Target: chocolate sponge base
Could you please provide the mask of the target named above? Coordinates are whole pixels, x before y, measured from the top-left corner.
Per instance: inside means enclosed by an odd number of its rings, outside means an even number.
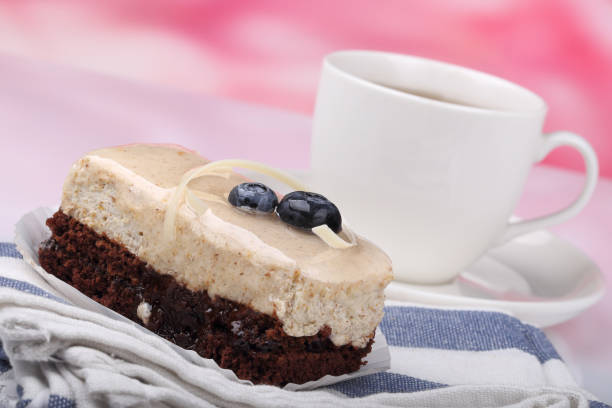
[[[284,333],[281,322],[274,317],[256,311],[244,305],[218,297],[210,298],[206,291],[191,291],[168,275],[160,274],[125,248],[59,211],[46,221],[52,232],[52,237],[41,245],[39,252],[40,264],[45,270],[71,285],[94,300],[184,348],[196,351],[201,357],[214,359],[220,367],[233,370],[238,377],[260,384],[284,385],[288,383],[299,384],[318,379],[327,374],[339,375],[359,370],[363,359],[371,350],[373,339],[363,349],[357,349],[350,345],[336,347],[329,338],[331,331],[327,326],[314,336],[292,337]],[[137,316],[137,308],[143,301],[151,306],[150,317],[144,322]]]

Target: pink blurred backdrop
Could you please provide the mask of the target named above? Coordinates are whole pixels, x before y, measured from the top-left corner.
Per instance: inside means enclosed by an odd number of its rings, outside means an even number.
[[[380,49],[429,57],[472,67],[507,78],[534,90],[546,99],[550,108],[545,130],[567,129],[580,133],[593,144],[600,157],[602,175],[612,178],[612,117],[609,113],[612,102],[612,3],[608,0],[466,0],[459,2],[432,0],[426,2],[349,0],[294,2],[277,0],[249,1],[142,0],[70,1],[0,0],[0,52],[36,58],[187,90],[271,105],[310,114],[312,110],[322,57],[331,51],[350,48]],[[574,169],[582,169],[580,158],[573,151],[560,149],[547,158],[547,163]]]

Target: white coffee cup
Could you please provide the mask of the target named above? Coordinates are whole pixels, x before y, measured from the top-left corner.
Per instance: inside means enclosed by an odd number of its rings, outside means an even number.
[[[346,220],[359,233],[381,246],[392,258],[396,279],[419,283],[439,283],[449,281],[490,248],[525,233],[560,223],[578,214],[592,195],[598,175],[597,157],[588,142],[571,132],[541,133],[547,107],[539,96],[511,82],[470,69],[417,57],[370,51],[342,51],[327,56],[324,61],[315,108],[311,158],[313,187],[337,204]],[[519,199],[531,166],[558,146],[571,146],[581,154],[586,166],[586,181],[581,195],[567,208],[549,215],[525,221],[508,222]]]

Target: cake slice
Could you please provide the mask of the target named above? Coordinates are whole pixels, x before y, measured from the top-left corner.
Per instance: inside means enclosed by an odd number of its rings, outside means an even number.
[[[39,258],[43,268],[95,300],[182,347],[214,360],[222,367],[232,369],[239,378],[267,384],[303,383],[329,374],[338,375],[358,370],[371,348],[375,330],[383,315],[384,289],[392,278],[390,259],[378,248],[358,235],[343,249],[331,246],[314,233],[287,224],[274,212],[262,215],[240,210],[228,201],[228,194],[246,179],[225,167],[222,172],[204,174],[188,182],[187,196],[180,196],[178,187],[188,172],[209,163],[196,153],[176,146],[154,145],[130,145],[93,151],[75,162],[65,182],[60,209],[47,221],[53,236],[40,247]],[[194,195],[206,211],[193,207]]]

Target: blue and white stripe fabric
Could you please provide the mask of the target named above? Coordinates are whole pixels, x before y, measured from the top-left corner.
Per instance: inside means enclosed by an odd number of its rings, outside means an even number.
[[[159,338],[145,334],[129,325],[71,305],[53,292],[21,259],[13,244],[0,243],[0,385],[0,406],[63,408],[67,407],[154,406],[308,407],[313,406],[358,407],[394,406],[403,407],[607,407],[576,385],[558,354],[541,331],[503,313],[482,311],[433,309],[394,303],[387,304],[381,327],[390,347],[391,367],[389,371],[356,378],[313,391],[292,392],[269,386],[251,386],[234,383],[208,367],[179,365],[174,351]]]

